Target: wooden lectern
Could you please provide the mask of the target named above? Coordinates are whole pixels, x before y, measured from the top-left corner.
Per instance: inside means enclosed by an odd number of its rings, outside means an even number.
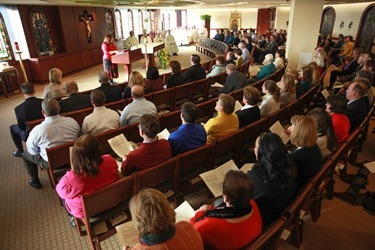
[[[119,64],[123,64],[125,73],[125,82],[129,81],[128,80],[129,75],[132,71],[131,63],[139,60],[142,59],[142,52],[141,48],[137,48],[139,49],[130,50],[126,50],[122,52],[115,55],[112,55],[111,59],[112,63]]]

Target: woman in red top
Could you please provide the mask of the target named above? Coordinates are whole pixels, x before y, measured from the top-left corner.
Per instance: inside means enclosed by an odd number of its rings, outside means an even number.
[[[103,155],[98,141],[93,135],[83,135],[76,140],[71,153],[71,165],[72,169],[67,172],[56,186],[56,190],[58,194],[65,202],[65,207],[70,214],[78,218],[83,218],[84,214],[82,205],[81,196],[92,192],[119,180],[118,169],[117,165],[113,157],[109,155]]]
[[[216,207],[205,205],[198,210],[190,222],[200,234],[203,240],[206,249],[239,249],[245,246],[254,240],[262,232],[262,223],[261,216],[255,201],[251,199],[253,192],[253,185],[245,173],[239,171],[229,170],[226,175],[223,184],[223,193],[224,203]]]
[[[331,117],[335,134],[339,143],[343,142],[349,136],[350,124],[348,117],[346,115],[347,105],[347,101],[345,97],[344,96],[336,95],[331,95],[327,97],[326,110]]]
[[[113,44],[113,40],[112,36],[108,34],[104,38],[101,48],[103,52],[103,66],[104,70],[108,75],[112,84],[114,83],[113,79],[118,77],[118,68],[117,64],[112,64],[111,60],[111,56],[116,54],[116,52],[117,48],[115,44]]]

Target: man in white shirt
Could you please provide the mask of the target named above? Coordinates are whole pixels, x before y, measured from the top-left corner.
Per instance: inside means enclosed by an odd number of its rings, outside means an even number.
[[[138,46],[139,42],[138,44],[138,39],[134,36],[134,32],[132,31],[130,31],[129,34],[130,36],[126,39],[125,44],[125,48],[128,49],[129,49],[134,46]]]
[[[242,58],[243,58],[245,62],[249,62],[250,60],[250,53],[248,49],[246,47],[245,43],[241,42],[238,44],[238,48],[242,50]]]
[[[144,114],[152,114],[156,115],[157,114],[157,110],[155,105],[151,102],[147,100],[143,97],[143,87],[138,85],[136,85],[131,88],[131,94],[133,101],[133,102],[127,105],[124,109],[122,113],[120,118],[122,127],[123,126],[128,125],[139,122],[140,117]]]
[[[104,93],[102,91],[95,89],[90,93],[91,102],[94,107],[93,113],[92,113],[85,118],[82,125],[82,134],[99,134],[108,130],[118,128],[120,125],[120,120],[119,115],[115,110],[107,109],[104,105],[105,101],[106,101]]]
[[[80,128],[77,122],[73,119],[69,117],[63,117],[59,115],[60,109],[58,101],[55,99],[46,98],[42,103],[42,113],[46,119],[42,123],[36,126],[30,133],[26,143],[27,150],[23,154],[24,164],[31,178],[29,181],[30,186],[38,189],[42,187],[38,177],[38,165],[45,169],[48,169],[48,160],[46,150],[47,148],[51,148],[68,142],[73,141],[77,138],[80,132]]]

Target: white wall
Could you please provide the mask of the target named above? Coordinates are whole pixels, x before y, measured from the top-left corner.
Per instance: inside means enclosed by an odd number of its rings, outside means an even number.
[[[232,11],[235,10],[223,9],[187,9],[187,22],[188,26],[192,26],[201,27],[205,24],[199,17],[204,14],[208,14],[212,16],[211,21],[211,29],[220,28],[229,28],[230,16]],[[254,8],[247,9],[240,9],[236,10],[241,14],[241,28],[256,28],[257,22],[257,16],[258,10]]]
[[[372,3],[357,3],[356,4],[352,4],[330,5],[325,5],[324,7],[330,6],[334,8],[336,13],[336,17],[335,22],[333,33],[333,37],[337,37],[339,34],[343,34],[344,36],[349,35],[353,36],[354,40],[356,38],[357,32],[363,11]],[[350,22],[353,22],[352,28],[349,30],[348,26]],[[341,30],[340,25],[341,21],[345,22],[344,23],[344,26]]]
[[[343,34],[344,36],[349,35],[353,36],[354,40],[356,38],[358,27],[363,13],[366,8],[371,4],[375,2],[371,2],[367,3],[344,4],[330,5],[324,5],[324,8],[328,6],[335,8],[336,16],[335,23],[333,33],[333,37],[337,37],[339,34]],[[290,7],[278,7],[276,10],[275,29],[287,29],[286,25],[286,21],[289,20]],[[344,23],[344,28],[340,29],[340,24],[342,20]],[[348,26],[351,21],[354,23],[349,31]],[[309,20],[306,20],[306,28],[309,24]]]
[[[287,30],[288,28],[287,24],[286,26],[287,21],[289,21],[290,7],[280,7],[276,8],[275,26],[275,29],[280,30],[278,29],[283,29]]]

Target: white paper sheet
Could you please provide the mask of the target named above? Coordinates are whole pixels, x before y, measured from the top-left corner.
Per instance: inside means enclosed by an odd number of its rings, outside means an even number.
[[[375,172],[375,161],[371,162],[369,162],[364,164],[364,166],[372,173],[370,174],[374,174]]]
[[[120,158],[124,158],[130,151],[133,151],[133,148],[129,142],[125,137],[123,134],[121,134],[108,140],[108,142],[111,147],[114,151]]]
[[[225,86],[219,83],[215,82],[212,86],[211,84],[211,87],[222,88]]]
[[[139,236],[137,231],[135,228],[133,221],[128,221],[130,222],[127,222],[118,226],[116,226],[116,230],[119,238],[120,246],[124,246],[125,245],[132,247],[136,245],[139,241]]]
[[[330,94],[327,90],[328,89],[325,89],[321,91],[322,94],[325,98],[326,100]]]
[[[253,166],[254,168],[255,163],[246,163],[248,164],[244,164],[241,168],[240,170],[245,173],[246,173],[251,170],[252,170]]]
[[[230,160],[219,167],[215,169],[200,174],[200,176],[208,187],[215,197],[218,197],[222,195],[222,186],[224,179],[226,173],[230,170],[239,170],[238,168],[233,161],[234,160]]]
[[[182,204],[175,209],[176,215],[176,223],[181,221],[185,221],[189,222],[192,217],[194,217],[195,213],[194,209],[193,209],[187,201],[184,201]]]
[[[243,107],[239,101],[237,100],[236,99],[235,106],[235,112],[239,110],[241,110],[242,106]]]
[[[157,134],[157,135],[159,139],[163,139],[168,140],[170,134],[168,130],[165,128],[164,130]]]
[[[290,139],[288,135],[286,134],[284,129],[279,121],[276,122],[269,128],[271,132],[276,134],[280,136],[284,144],[286,144],[289,140]]]

